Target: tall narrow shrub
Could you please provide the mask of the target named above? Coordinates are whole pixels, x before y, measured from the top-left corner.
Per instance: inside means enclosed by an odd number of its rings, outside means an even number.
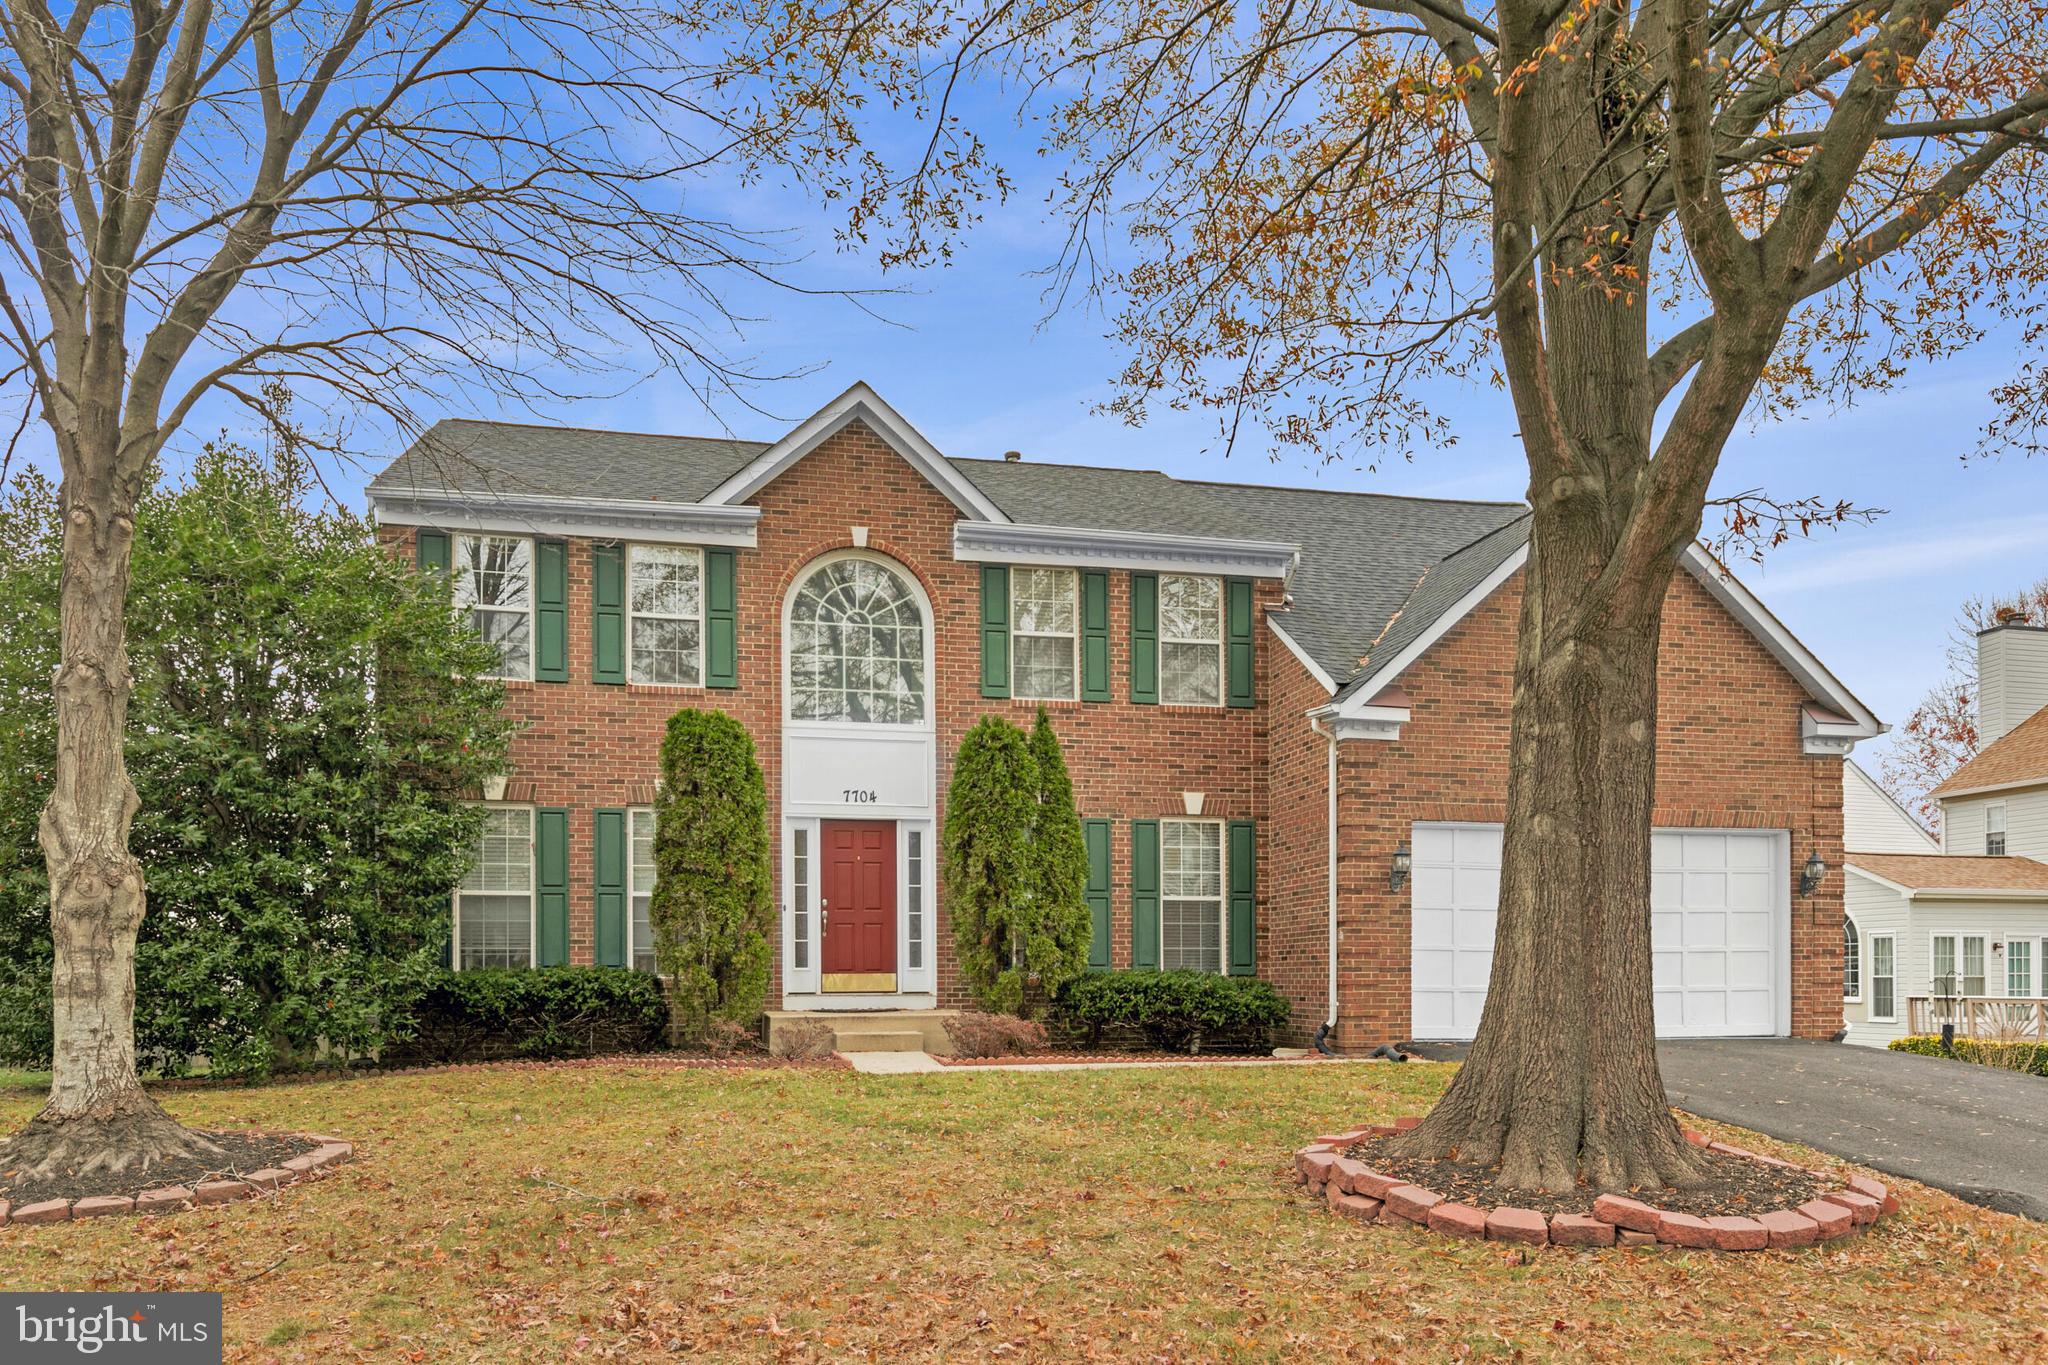
[[[682,1041],[699,1041],[714,1018],[749,1023],[762,1009],[769,982],[772,911],[770,853],[765,784],[751,737],[738,721],[720,711],[683,710],[670,718],[660,754],[662,782],[655,803],[655,885],[649,906],[659,970],[668,977],[673,1036]]]
[[[1038,779],[1027,736],[1008,720],[991,714],[978,722],[961,741],[949,790],[942,845],[944,889],[963,980],[976,1000],[986,1008],[1013,1013],[1022,1004],[1025,978],[1012,941],[1021,927],[1034,879],[1031,833],[1038,805]]]
[[[1056,995],[1066,983],[1085,972],[1093,927],[1086,901],[1088,867],[1086,846],[1061,745],[1045,708],[1041,706],[1028,744],[1036,776],[1036,800],[1029,856],[1028,895],[1017,938],[1024,963],[1047,998]]]

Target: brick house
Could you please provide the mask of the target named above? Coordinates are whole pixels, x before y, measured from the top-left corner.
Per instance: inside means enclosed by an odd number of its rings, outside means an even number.
[[[1527,536],[1522,506],[1174,480],[1161,473],[943,456],[866,385],[857,385],[773,444],[456,421],[440,423],[369,485],[380,536],[397,551],[451,570],[483,633],[500,643],[512,712],[524,723],[474,871],[454,898],[457,965],[647,962],[650,815],[660,734],[678,707],[720,707],[753,733],[771,796],[779,920],[771,1013],[899,1011],[907,1022],[965,1003],[939,889],[937,843],[953,756],[966,729],[991,711],[1026,725],[1046,705],[1064,743],[1088,842],[1095,967],[1182,967],[1267,977],[1292,1001],[1295,1034],[1356,1052],[1393,1039],[1471,1036],[1490,965],[1517,595]],[[1832,1034],[1841,1027],[1843,758],[1879,722],[1736,581],[1693,552],[1666,614],[1654,887],[1658,1022],[1671,1034]],[[1801,870],[1817,858],[1824,875],[1803,891]]]

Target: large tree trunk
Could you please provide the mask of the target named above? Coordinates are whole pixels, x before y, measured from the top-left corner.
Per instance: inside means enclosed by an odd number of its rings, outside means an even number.
[[[53,941],[53,1082],[49,1102],[21,1134],[0,1148],[0,1165],[46,1174],[95,1170],[143,1170],[167,1158],[218,1153],[219,1148],[173,1121],[140,1086],[133,1033],[136,940],[146,906],[142,869],[127,844],[138,799],[124,765],[123,740],[132,682],[125,643],[125,606],[133,541],[134,490],[117,478],[70,471],[63,485],[64,544],[61,589],[61,661],[54,682],[57,745],[55,784],[38,827],[50,880]]]
[[[1668,578],[1626,585],[1613,602],[1595,599],[1599,547],[1575,539],[1553,518],[1540,518],[1525,581],[1516,671],[1507,816],[1495,955],[1486,1004],[1471,1054],[1445,1098],[1403,1144],[1409,1153],[1499,1164],[1503,1184],[1564,1191],[1583,1179],[1598,1190],[1686,1182],[1696,1177],[1699,1164],[1670,1114],[1655,1058],[1650,955],[1650,830],[1655,771],[1657,637]]]

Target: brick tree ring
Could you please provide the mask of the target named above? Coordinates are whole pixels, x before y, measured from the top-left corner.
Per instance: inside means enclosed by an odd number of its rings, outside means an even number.
[[[1859,1174],[1848,1177],[1842,1189],[1828,1189],[1795,1207],[1748,1216],[1702,1216],[1661,1209],[1638,1198],[1598,1195],[1589,1213],[1553,1212],[1502,1206],[1486,1210],[1447,1200],[1436,1192],[1383,1173],[1345,1155],[1355,1144],[1394,1135],[1420,1122],[1411,1118],[1318,1138],[1295,1154],[1293,1167],[1297,1182],[1323,1198],[1331,1212],[1363,1222],[1394,1226],[1416,1226],[1441,1235],[1522,1245],[1592,1248],[1658,1245],[1729,1252],[1802,1247],[1849,1236],[1899,1208],[1899,1200],[1882,1183]],[[1793,1169],[1829,1185],[1832,1177],[1709,1139],[1688,1129],[1686,1139],[1722,1155]]]
[[[24,1205],[0,1199],[0,1225],[25,1227],[125,1214],[165,1215],[198,1206],[224,1204],[259,1197],[320,1176],[353,1155],[353,1144],[336,1137],[311,1134],[279,1134],[299,1138],[314,1144],[307,1150],[273,1166],[227,1178],[143,1189],[133,1195],[102,1195],[42,1200]]]

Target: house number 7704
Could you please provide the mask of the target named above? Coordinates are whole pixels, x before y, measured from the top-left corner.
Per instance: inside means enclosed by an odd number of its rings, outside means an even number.
[[[877,802],[877,796],[875,791],[871,789],[843,789],[843,800],[850,804],[871,804]]]

